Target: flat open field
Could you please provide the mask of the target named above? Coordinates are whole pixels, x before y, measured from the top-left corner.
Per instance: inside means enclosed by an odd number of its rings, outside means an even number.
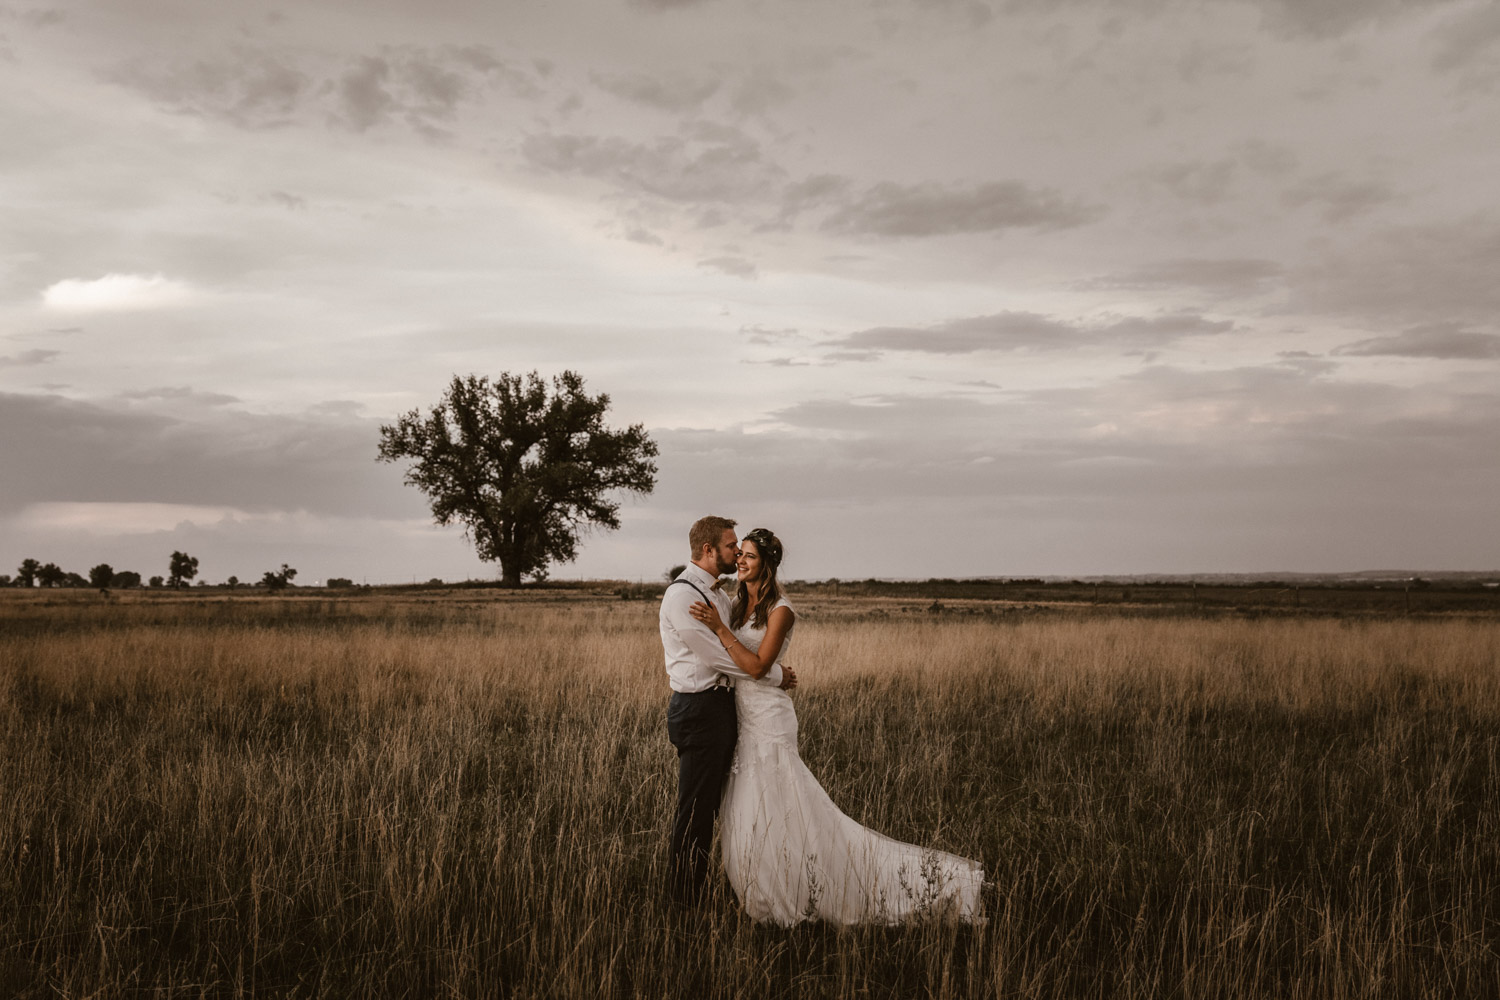
[[[622,600],[605,590],[265,596],[0,592],[0,997],[823,997],[1442,998],[1489,995],[1500,973],[1500,616],[1482,607],[1415,614],[1234,614],[1197,601],[1167,615],[1112,601],[1008,604],[971,596],[807,593],[793,647],[804,758],[849,815],[890,835],[982,859],[1000,892],[985,926],[774,930],[743,919],[730,895],[686,918],[660,900],[676,768],[664,727],[666,689],[651,600]]]

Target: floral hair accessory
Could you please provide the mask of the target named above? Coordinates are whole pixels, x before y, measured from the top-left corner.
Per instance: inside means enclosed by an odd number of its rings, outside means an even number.
[[[745,540],[753,542],[761,555],[774,568],[778,566],[783,556],[783,547],[781,542],[769,529],[761,528],[756,528],[745,535]]]

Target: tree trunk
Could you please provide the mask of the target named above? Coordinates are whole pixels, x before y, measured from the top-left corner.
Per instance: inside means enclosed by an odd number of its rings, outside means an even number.
[[[509,588],[519,588],[521,585],[520,572],[508,565],[502,564],[502,569],[501,586]]]

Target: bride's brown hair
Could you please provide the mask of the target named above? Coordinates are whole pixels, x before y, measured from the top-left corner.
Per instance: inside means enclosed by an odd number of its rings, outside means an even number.
[[[764,629],[767,625],[770,613],[782,596],[777,577],[777,570],[784,554],[782,542],[766,528],[757,528],[747,534],[742,541],[754,543],[760,557],[761,571],[761,584],[759,598],[753,609],[748,606],[748,589],[745,581],[739,582],[731,616],[731,628],[741,628],[749,618],[756,629]]]

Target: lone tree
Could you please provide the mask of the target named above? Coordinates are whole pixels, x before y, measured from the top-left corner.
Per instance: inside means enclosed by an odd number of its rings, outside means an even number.
[[[107,563],[101,563],[92,568],[89,572],[89,584],[101,590],[108,589],[111,585],[115,576],[115,570]]]
[[[181,588],[185,582],[190,580],[197,575],[199,560],[183,552],[175,551],[171,554],[169,569],[170,574],[168,580],[169,585],[175,588]]]
[[[283,563],[279,571],[265,571],[261,583],[269,591],[273,593],[278,592],[289,586],[290,582],[297,574],[297,570]]]
[[[30,588],[34,586],[39,572],[43,565],[36,559],[28,558],[23,560],[17,570],[16,585]]]
[[[414,409],[382,429],[378,460],[389,462],[411,459],[404,481],[426,493],[438,525],[462,522],[481,559],[500,563],[503,586],[520,586],[522,575],[544,578],[549,562],[571,562],[577,555],[579,533],[590,524],[617,530],[619,503],[606,498],[611,490],[650,494],[655,485],[657,447],[639,423],[618,431],[604,425],[609,395],[588,396],[581,375],[566,370],[547,384],[538,374],[454,377],[442,399],[425,417]]]

